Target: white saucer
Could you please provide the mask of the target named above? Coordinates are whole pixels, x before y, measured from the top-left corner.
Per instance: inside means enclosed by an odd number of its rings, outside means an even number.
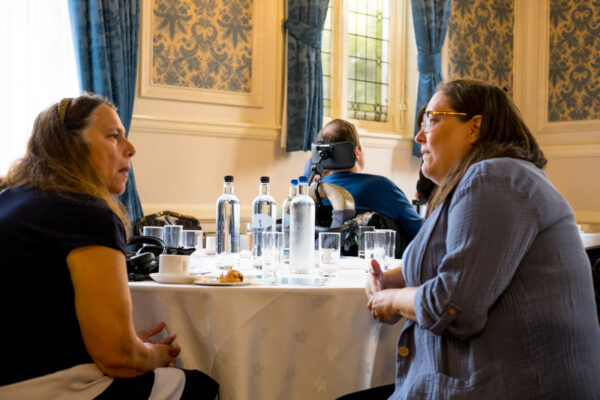
[[[198,285],[209,286],[246,286],[251,285],[254,283],[249,281],[237,282],[220,282],[217,280],[210,279],[208,278],[203,278],[205,279],[195,280],[194,283]]]
[[[200,277],[197,275],[174,275],[155,273],[151,273],[150,276],[152,279],[160,283],[171,284],[191,284]]]

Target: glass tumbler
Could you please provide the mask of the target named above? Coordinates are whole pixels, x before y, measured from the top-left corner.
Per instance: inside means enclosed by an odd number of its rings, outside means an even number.
[[[143,236],[154,237],[164,241],[164,228],[161,226],[144,226],[143,229],[143,233],[142,231]]]
[[[261,236],[262,246],[262,271],[265,276],[270,277],[278,277],[281,273],[283,262],[283,232],[268,231],[270,232],[262,232]]]
[[[181,234],[183,230],[183,225],[164,225],[164,240],[167,247],[177,248],[181,246]]]
[[[340,238],[341,236],[339,232],[323,232],[319,234],[318,242],[319,246],[318,250],[319,252],[319,274],[325,276],[335,276],[340,267],[340,254],[341,242]]]
[[[366,271],[371,273],[371,260],[375,259],[383,269],[385,256],[385,232],[377,231],[369,231],[364,233],[365,247],[365,251]]]
[[[374,231],[376,227],[370,226],[359,226],[358,229],[358,257],[365,259],[364,233],[370,231]]]
[[[198,250],[202,249],[203,245],[203,230],[183,230],[181,236],[181,245],[185,248],[194,248]]]
[[[389,269],[394,261],[395,257],[396,233],[396,231],[392,229],[379,229],[375,231],[384,233],[383,245],[384,249],[383,269],[385,270]]]

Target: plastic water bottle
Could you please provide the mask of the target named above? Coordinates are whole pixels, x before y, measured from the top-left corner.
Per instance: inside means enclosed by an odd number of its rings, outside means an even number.
[[[289,195],[284,201],[282,205],[282,221],[283,243],[283,254],[285,263],[289,263],[289,257],[290,235],[290,208],[291,202],[297,193],[298,185],[298,180],[293,178],[290,182]]]
[[[308,196],[308,178],[302,175],[299,179],[298,193],[291,202],[290,209],[290,259],[289,264],[291,273],[308,273],[312,270],[314,265],[315,231],[315,204],[311,197]]]
[[[260,178],[259,195],[253,200],[252,211],[252,258],[254,267],[258,269],[262,269],[262,232],[276,231],[276,202],[274,198],[269,195],[270,187],[269,183],[270,179],[266,175]]]
[[[218,198],[216,208],[216,244],[217,264],[219,268],[229,268],[239,264],[240,224],[240,201],[234,193],[233,176],[228,175],[224,177],[223,194]]]

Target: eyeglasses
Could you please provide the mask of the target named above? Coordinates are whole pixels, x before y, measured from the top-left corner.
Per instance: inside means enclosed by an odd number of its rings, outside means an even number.
[[[425,111],[421,125],[421,127],[425,133],[430,133],[433,126],[431,115],[438,115],[461,116],[466,116],[469,114],[460,112],[442,111],[436,111],[428,110],[430,111]]]

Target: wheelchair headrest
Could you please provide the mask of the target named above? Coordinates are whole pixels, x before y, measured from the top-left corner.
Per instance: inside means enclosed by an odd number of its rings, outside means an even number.
[[[325,170],[333,170],[348,169],[353,167],[356,161],[356,157],[354,151],[354,145],[350,142],[340,142],[338,143],[314,143],[311,145],[312,155],[311,161],[313,168],[313,172],[320,174]]]

